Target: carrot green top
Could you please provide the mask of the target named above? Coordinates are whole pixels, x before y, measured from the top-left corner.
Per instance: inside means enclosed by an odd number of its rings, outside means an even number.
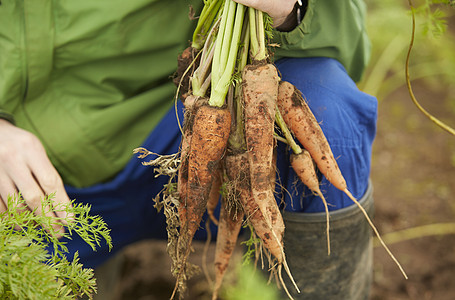
[[[196,11],[202,8],[203,0],[81,0],[77,1],[49,0],[20,1],[16,0],[2,0],[0,7],[0,118],[7,119],[38,136],[43,143],[51,160],[61,175],[66,184],[82,187],[108,180],[124,167],[132,155],[132,149],[140,145],[173,104],[175,88],[170,78],[176,68],[177,56],[188,45],[195,23],[189,16],[189,5]],[[281,44],[275,54],[277,58],[288,56],[297,57],[326,56],[338,59],[346,68],[353,79],[358,80],[363,72],[369,53],[369,46],[364,27],[364,6],[362,0],[309,0],[308,10],[301,24],[289,33],[275,33],[273,42]]]

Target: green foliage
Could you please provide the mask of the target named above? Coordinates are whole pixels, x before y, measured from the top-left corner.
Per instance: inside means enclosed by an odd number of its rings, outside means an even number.
[[[52,205],[52,195],[42,201],[43,214],[37,214],[24,208],[24,200],[20,197],[8,197],[8,210],[0,215],[0,299],[75,299],[83,295],[91,296],[96,290],[96,284],[93,274],[93,270],[85,268],[79,262],[77,252],[72,260],[68,261],[65,255],[68,251],[63,241],[59,237],[70,237],[71,233],[76,233],[95,250],[103,238],[110,249],[112,246],[110,232],[103,220],[98,216],[90,216],[90,205],[77,204],[73,202],[71,205]],[[50,211],[50,206],[55,211],[66,211],[67,217],[49,217],[44,214]],[[63,224],[66,229],[64,233],[52,225]],[[53,246],[54,252],[49,254],[46,248],[48,244]]]
[[[257,237],[251,224],[247,223],[244,227],[245,228],[249,227],[250,233],[250,238],[247,240],[242,242],[241,244],[246,246],[247,248],[244,254],[243,255],[242,262],[243,260],[243,265],[247,265],[252,263],[253,259],[257,253],[256,250],[260,243],[261,243],[261,239]]]
[[[405,86],[405,76],[404,71],[406,55],[411,37],[412,21],[408,1],[384,0],[380,1],[366,0],[368,8],[367,28],[372,44],[372,54],[370,63],[363,80],[359,83],[359,87],[364,91],[377,97],[380,101],[399,88]],[[421,0],[413,2],[416,14],[416,35],[410,62],[410,72],[411,80],[423,80],[426,86],[435,91],[455,91],[455,55],[455,39],[451,31],[447,29],[446,19],[455,14],[455,9],[451,5],[455,2],[447,0]],[[442,106],[444,102],[449,103],[454,101],[452,93],[448,92],[448,99],[440,99]]]
[[[280,299],[280,293],[276,285],[267,280],[265,270],[260,270],[255,263],[256,256],[261,254],[258,253],[261,241],[254,232],[253,227],[249,224],[245,224],[244,229],[249,228],[250,232],[250,236],[248,240],[243,241],[241,244],[247,247],[242,257],[242,264],[238,265],[235,271],[235,280],[224,285],[221,295],[223,300],[236,300],[240,299],[259,300],[276,300]]]
[[[439,36],[446,32],[447,28],[447,20],[446,22],[447,13],[439,7],[443,4],[448,5],[454,5],[448,0],[425,0],[424,2],[419,4],[414,10],[417,15],[423,18],[422,28],[425,35],[431,34],[435,36]]]
[[[267,38],[267,39],[272,40],[273,36],[273,20],[268,14],[264,13],[263,15],[264,21],[264,28],[265,34]]]
[[[223,291],[222,295],[223,295],[222,299],[229,300],[247,299],[250,300],[275,300],[280,299],[278,290],[276,286],[272,284],[268,284],[264,274],[260,271],[254,268],[253,264],[249,264],[241,266],[237,272],[237,279],[235,284],[228,287]]]

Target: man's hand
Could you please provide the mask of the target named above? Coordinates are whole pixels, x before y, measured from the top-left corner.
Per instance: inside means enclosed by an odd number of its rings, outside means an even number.
[[[0,119],[0,212],[6,211],[8,196],[16,195],[20,192],[26,203],[28,209],[32,210],[36,210],[36,214],[43,214],[41,202],[45,196],[55,192],[55,197],[53,201],[56,205],[61,204],[69,204],[70,200],[65,190],[60,176],[49,160],[43,146],[37,137],[27,131],[19,128],[4,120]],[[62,211],[54,211],[48,207],[46,214],[50,216],[66,217],[66,212]],[[60,231],[64,230],[62,225],[55,225],[55,230]]]
[[[279,27],[284,22],[291,13],[297,0],[232,0],[238,3],[242,4],[246,6],[256,8],[254,9],[260,10],[268,14],[273,20],[273,27]]]

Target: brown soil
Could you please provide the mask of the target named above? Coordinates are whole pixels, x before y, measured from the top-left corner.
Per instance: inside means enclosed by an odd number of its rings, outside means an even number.
[[[377,138],[375,142],[371,175],[373,180],[376,212],[374,221],[383,236],[391,232],[423,225],[450,222],[455,222],[455,202],[452,197],[455,193],[455,138],[435,126],[418,111],[409,98],[406,89],[402,88],[385,99],[380,100]],[[446,234],[441,236],[426,236],[394,243],[389,245],[408,274],[410,279],[405,280],[396,266],[381,247],[374,248],[374,283],[370,300],[402,300],[406,299],[433,300],[455,300],[455,235]],[[173,278],[169,275],[170,265],[165,250],[165,242],[145,241],[127,248],[125,255],[126,259],[123,268],[123,276],[119,286],[119,300],[138,299],[142,300],[167,299],[174,284]],[[448,94],[430,92],[428,88],[415,81],[415,93],[429,111],[454,126],[455,108]],[[187,299],[207,299],[209,294],[205,277],[201,275],[191,281]],[[202,252],[202,244],[196,244],[198,254]],[[192,257],[200,266],[201,256]],[[212,262],[212,256],[208,256],[208,261]]]
[[[375,222],[383,234],[403,229],[424,225],[450,222],[455,223],[455,203],[452,198],[455,193],[455,138],[437,127],[422,115],[411,102],[404,87],[381,102],[379,111],[378,132],[373,154],[372,177],[375,184],[375,201],[376,213]],[[371,300],[383,299],[392,300],[412,299],[433,300],[448,300],[455,299],[455,234],[439,236],[430,236],[399,242],[391,245],[391,249],[402,263],[409,276],[409,280],[404,280],[383,250],[379,248],[375,249],[375,280]],[[419,82],[413,83],[416,96],[421,100],[421,104],[430,112],[454,127],[455,113],[453,106],[453,98],[444,93],[436,93]]]

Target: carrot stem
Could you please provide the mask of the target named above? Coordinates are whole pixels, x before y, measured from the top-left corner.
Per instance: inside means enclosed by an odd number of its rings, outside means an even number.
[[[275,133],[273,137],[278,141],[282,142],[286,144],[288,144],[288,141],[284,138]]]
[[[193,95],[201,97],[204,97],[208,88],[209,87],[204,87],[204,83],[207,78],[211,77],[209,73],[215,49],[213,41],[210,43],[208,39],[203,49],[200,66],[195,70],[192,79],[191,77],[192,91]]]
[[[228,60],[230,53],[230,46],[234,28],[233,29],[235,19],[236,3],[231,0],[227,0],[225,5],[227,13],[227,15],[223,16],[226,20],[224,31],[221,39],[217,39],[217,41],[220,41],[221,49],[219,60],[219,69],[216,69],[217,73],[220,74],[220,79],[222,75],[224,68],[223,68],[226,64]]]
[[[258,10],[256,10],[256,15],[258,27],[257,26],[258,31],[259,43],[259,51],[256,56],[255,58],[258,60],[263,60],[267,58],[267,54],[265,40],[265,39],[264,16],[262,11]]]
[[[301,147],[297,144],[292,136],[292,135],[284,120],[280,111],[277,106],[276,113],[276,122],[280,128],[282,132],[282,133],[285,137],[288,144],[291,148],[295,154],[300,154],[302,151]]]
[[[218,33],[222,35],[222,39],[217,38],[216,47],[222,48],[215,50],[212,67],[212,87],[209,101],[209,105],[220,107],[224,105],[226,95],[228,91],[232,76],[233,75],[237,58],[239,46],[239,42],[241,37],[244,14],[245,7],[231,0],[227,0],[230,6],[226,7],[227,3],[225,5],[225,9],[227,15],[223,14],[223,17],[227,17],[224,29],[224,33]]]
[[[434,123],[438,126],[446,131],[451,134],[455,136],[455,129],[451,127],[432,115],[426,110],[423,108],[414,95],[410,80],[409,67],[410,56],[414,42],[415,36],[415,10],[412,3],[412,0],[408,0],[409,4],[411,8],[412,20],[412,29],[411,38],[406,58],[405,68],[406,80],[407,88],[412,101],[422,113]]]
[[[209,79],[209,84],[211,79],[210,73],[214,54],[215,50],[215,33],[220,23],[220,19],[218,18],[211,28],[209,33],[206,38],[202,51],[199,51],[198,55],[201,55],[200,62],[198,68],[195,70],[191,79],[192,94],[199,97],[205,97],[208,86],[206,83],[207,79]]]
[[[265,36],[264,17],[263,12],[252,8],[249,8],[249,12],[251,37],[251,55],[253,59],[259,61],[267,59],[267,54],[265,40]]]
[[[234,88],[234,105],[233,110],[235,110],[235,113],[233,117],[233,121],[234,121],[231,134],[229,138],[229,147],[232,149],[239,150],[246,149],[244,130],[243,109],[241,96],[241,84],[239,81]],[[236,72],[241,74],[248,61],[249,54],[248,50],[249,46],[250,35],[248,21],[245,17],[244,24],[242,30],[242,43],[239,55]]]
[[[223,2],[222,0],[214,0],[210,1],[207,1],[203,8],[199,17],[198,22],[195,29],[193,33],[192,47],[197,49],[201,49],[201,48],[204,43],[206,36],[210,29],[212,24],[218,13]]]
[[[228,11],[229,7],[228,2],[232,0],[226,0],[222,9],[222,12],[221,19],[215,43],[215,51],[212,63],[212,79],[215,83],[216,82],[218,81],[220,76],[219,74],[219,70],[221,63],[220,61],[223,44],[222,42],[225,34],[226,26]]]
[[[257,33],[256,14],[256,10],[250,7],[248,10],[249,17],[250,23],[249,21],[250,29],[250,34],[251,40],[250,44],[251,54],[254,58],[259,51],[259,42],[257,38]]]

